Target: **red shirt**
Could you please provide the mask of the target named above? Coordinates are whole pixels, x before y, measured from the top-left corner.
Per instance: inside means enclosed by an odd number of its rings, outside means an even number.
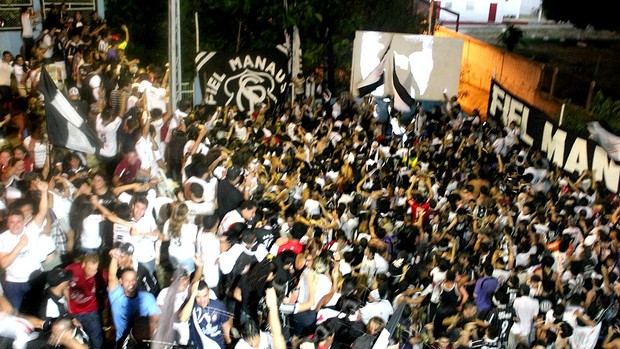
[[[298,254],[302,252],[305,246],[298,241],[296,240],[290,240],[278,247],[278,254],[282,253],[283,251],[290,250],[294,252],[296,254]]]
[[[76,262],[67,266],[65,269],[72,272],[73,274],[69,287],[69,312],[72,314],[80,314],[89,313],[98,310],[96,291],[96,282],[95,277],[86,278],[80,262]]]
[[[411,209],[412,221],[416,222],[418,218],[418,215],[421,214],[424,216],[424,224],[428,223],[429,218],[430,214],[432,211],[430,208],[430,202],[428,201],[420,205],[415,200],[411,199],[409,199],[407,203]]]
[[[141,161],[138,159],[132,166],[125,157],[119,163],[115,169],[114,176],[119,176],[120,182],[123,184],[129,184],[134,182],[139,171],[141,166]]]

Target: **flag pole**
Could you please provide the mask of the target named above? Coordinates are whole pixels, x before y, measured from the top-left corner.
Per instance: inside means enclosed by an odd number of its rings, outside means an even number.
[[[199,53],[199,41],[200,43],[199,36],[199,23],[198,12],[196,12],[194,13],[195,21],[195,27],[196,45],[196,53]]]

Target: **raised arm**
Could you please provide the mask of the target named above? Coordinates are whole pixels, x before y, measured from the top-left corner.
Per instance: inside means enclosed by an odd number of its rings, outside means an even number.
[[[185,305],[183,307],[179,313],[179,321],[182,322],[186,322],[190,319],[192,310],[195,302],[196,294],[197,294],[199,281],[197,281],[192,284],[191,289],[190,295],[186,301]]]
[[[278,307],[278,302],[275,290],[274,288],[269,288],[266,290],[265,297],[266,305],[269,310],[268,321],[271,331],[273,341],[274,349],[286,349],[286,342],[282,332],[281,322],[280,321]]]
[[[130,39],[129,31],[127,26],[124,23],[121,27],[121,28],[125,34],[125,42],[128,43],[129,43]]]
[[[32,221],[40,228],[42,228],[46,217],[48,212],[48,183],[44,181],[39,181],[37,184],[37,189],[41,192],[41,197],[37,214]]]
[[[108,291],[112,291],[117,288],[119,284],[119,279],[117,278],[118,262],[118,258],[120,253],[117,249],[113,249],[109,252],[110,258],[111,256],[108,272]]]

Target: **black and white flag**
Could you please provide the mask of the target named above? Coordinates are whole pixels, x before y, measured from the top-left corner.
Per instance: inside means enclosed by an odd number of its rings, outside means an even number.
[[[261,51],[236,54],[231,54],[215,52],[199,52],[195,59],[196,67],[202,89],[204,99],[203,103],[209,106],[237,105],[239,112],[252,113],[259,103],[267,103],[266,99],[270,98],[272,103],[277,104],[283,102],[290,78],[288,71],[288,56],[286,50],[281,47]]]
[[[42,68],[38,88],[44,96],[48,137],[51,144],[82,152],[93,154],[97,152],[100,146],[100,142],[96,134],[71,105],[64,95],[59,91],[56,85],[45,68]]]
[[[367,31],[358,31],[355,36],[351,75],[351,90],[354,96],[360,97],[370,94],[380,98],[385,97],[393,98],[393,107],[397,110],[403,112],[410,112],[414,107],[416,101],[443,101],[443,90],[458,91],[461,69],[461,61],[464,43],[462,39],[447,38],[430,36]]]

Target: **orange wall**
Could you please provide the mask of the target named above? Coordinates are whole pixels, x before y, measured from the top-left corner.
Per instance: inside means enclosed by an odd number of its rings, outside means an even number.
[[[538,87],[542,76],[543,64],[531,61],[468,36],[438,25],[435,31],[434,36],[460,38],[464,40],[458,97],[461,105],[466,112],[470,112],[476,107],[482,115],[486,117],[490,84],[493,77],[507,89],[531,105],[546,112],[552,118],[558,116],[561,108],[561,101],[540,92]]]

